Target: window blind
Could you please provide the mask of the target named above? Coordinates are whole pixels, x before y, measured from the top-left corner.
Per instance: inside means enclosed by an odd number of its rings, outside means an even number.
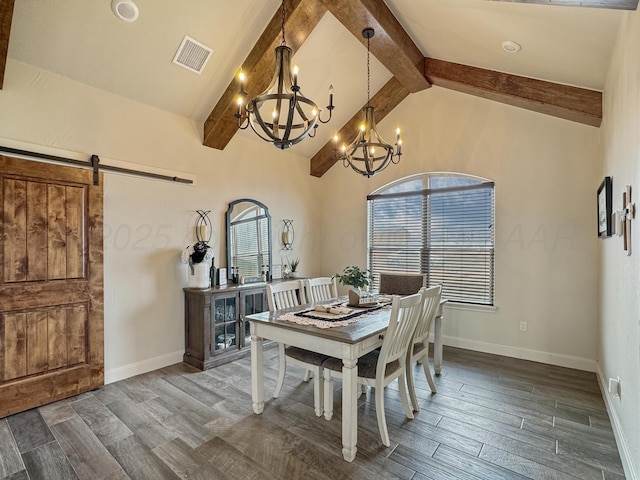
[[[429,285],[442,285],[443,297],[455,302],[494,305],[494,182],[460,181],[456,176],[428,178],[426,183],[439,187],[410,191],[401,191],[397,183],[390,191],[368,196],[368,239],[369,269],[374,273],[376,289],[380,272],[425,273]]]

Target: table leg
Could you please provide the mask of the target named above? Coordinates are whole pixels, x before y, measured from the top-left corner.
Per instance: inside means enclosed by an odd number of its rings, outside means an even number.
[[[357,381],[357,359],[343,359],[343,367],[342,372],[343,376],[342,397],[342,428],[343,456],[345,460],[350,462],[354,460],[357,452],[357,393],[358,388]]]
[[[263,351],[263,339],[255,334],[254,329],[254,324],[251,324],[251,365],[252,397],[254,414],[262,414],[264,407],[264,374]]]
[[[441,306],[440,312],[436,316],[434,320],[434,367],[435,373],[438,377],[440,375],[442,366],[443,345],[442,338],[442,319],[443,315]]]

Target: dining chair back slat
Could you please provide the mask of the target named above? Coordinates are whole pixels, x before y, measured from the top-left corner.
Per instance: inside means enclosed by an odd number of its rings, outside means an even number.
[[[299,280],[294,280],[277,283],[278,284],[267,284],[267,297],[270,311],[273,311],[298,306],[307,303],[305,294],[303,281]]]
[[[423,342],[429,335],[434,320],[440,306],[441,290],[441,286],[438,285],[430,288],[423,289],[422,293],[423,297],[423,302],[421,315],[416,328],[413,340],[413,343]]]
[[[316,278],[308,279],[305,281],[307,293],[307,300],[310,302],[318,302],[327,300],[337,297],[337,286],[335,277],[318,277]]]
[[[396,360],[400,359],[404,360],[422,310],[422,299],[421,295],[416,294],[406,297],[394,297],[389,325],[384,335],[383,344],[381,348],[377,367],[378,375],[384,376],[386,365]]]

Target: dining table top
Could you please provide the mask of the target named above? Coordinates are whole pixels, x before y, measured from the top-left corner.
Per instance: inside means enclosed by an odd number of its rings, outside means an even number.
[[[305,304],[289,308],[246,315],[245,319],[249,321],[268,325],[279,328],[286,329],[348,344],[355,344],[370,336],[383,333],[388,327],[391,309],[383,307],[365,313],[354,322],[347,325],[327,328],[322,328],[312,325],[305,325],[279,318],[288,313],[297,313],[312,309],[318,304],[346,304],[347,299],[341,297],[322,302]]]

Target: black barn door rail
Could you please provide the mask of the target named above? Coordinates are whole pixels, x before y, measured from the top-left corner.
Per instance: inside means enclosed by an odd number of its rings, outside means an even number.
[[[98,174],[100,170],[127,174],[144,177],[186,184],[193,184],[193,180],[178,177],[159,174],[100,164],[100,158],[96,155],[92,155],[89,161],[85,161],[35,152],[0,146],[0,152],[56,162],[71,164],[83,168],[88,168],[93,170],[93,181],[94,185],[98,185],[99,181],[99,176]]]

